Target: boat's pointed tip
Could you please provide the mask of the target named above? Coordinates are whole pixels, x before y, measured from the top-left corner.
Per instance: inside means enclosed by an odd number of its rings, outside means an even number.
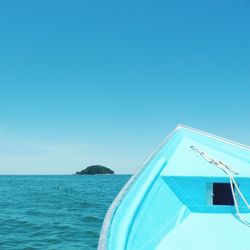
[[[194,129],[186,125],[180,123],[176,126],[176,130],[189,129],[193,130]]]
[[[179,123],[176,128],[177,129],[181,129],[187,127],[183,124]]]
[[[208,132],[203,131],[187,125],[180,123],[179,123],[176,128],[176,130],[187,130],[195,132],[206,133]]]

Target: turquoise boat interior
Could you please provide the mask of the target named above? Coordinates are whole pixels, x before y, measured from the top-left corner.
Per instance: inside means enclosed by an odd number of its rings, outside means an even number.
[[[250,249],[250,211],[247,203],[250,199],[250,148],[246,146],[194,129],[180,125],[170,134],[162,145],[150,158],[140,170],[132,177],[113,202],[106,215],[100,236],[98,249],[119,250],[150,250],[154,249],[163,250],[169,249],[174,250],[193,249],[215,250],[228,249]]]

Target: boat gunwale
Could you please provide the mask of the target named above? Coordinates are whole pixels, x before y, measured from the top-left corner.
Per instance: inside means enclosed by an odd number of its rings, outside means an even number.
[[[121,203],[125,196],[131,188],[135,182],[145,170],[148,164],[156,153],[158,153],[172,136],[173,134],[181,128],[181,126],[177,126],[164,140],[157,149],[153,151],[153,152],[136,172],[128,181],[118,194],[112,203],[108,210],[103,223],[99,240],[98,246],[98,250],[106,250],[107,245],[107,241],[109,234],[109,229],[112,223],[112,221],[120,203]]]

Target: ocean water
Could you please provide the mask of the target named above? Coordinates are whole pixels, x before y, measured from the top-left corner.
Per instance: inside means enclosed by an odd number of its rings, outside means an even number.
[[[97,248],[99,235],[104,217],[108,208],[115,197],[131,176],[125,175],[76,176],[0,176],[0,249],[7,250],[24,249],[28,250],[43,249],[72,249],[91,250]]]

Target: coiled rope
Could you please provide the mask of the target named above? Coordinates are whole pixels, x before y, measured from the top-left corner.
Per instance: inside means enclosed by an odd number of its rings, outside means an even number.
[[[211,157],[206,153],[194,146],[190,146],[191,149],[196,152],[201,156],[207,161],[211,164],[217,167],[223,171],[229,178],[231,190],[236,210],[236,214],[239,220],[243,223],[249,227],[250,227],[250,223],[245,220],[240,213],[238,204],[234,190],[234,185],[235,187],[246,206],[250,209],[250,205],[249,204],[240,190],[235,180],[234,175],[238,175],[239,173],[233,169],[233,168],[226,164],[221,161],[217,160],[216,160]]]

